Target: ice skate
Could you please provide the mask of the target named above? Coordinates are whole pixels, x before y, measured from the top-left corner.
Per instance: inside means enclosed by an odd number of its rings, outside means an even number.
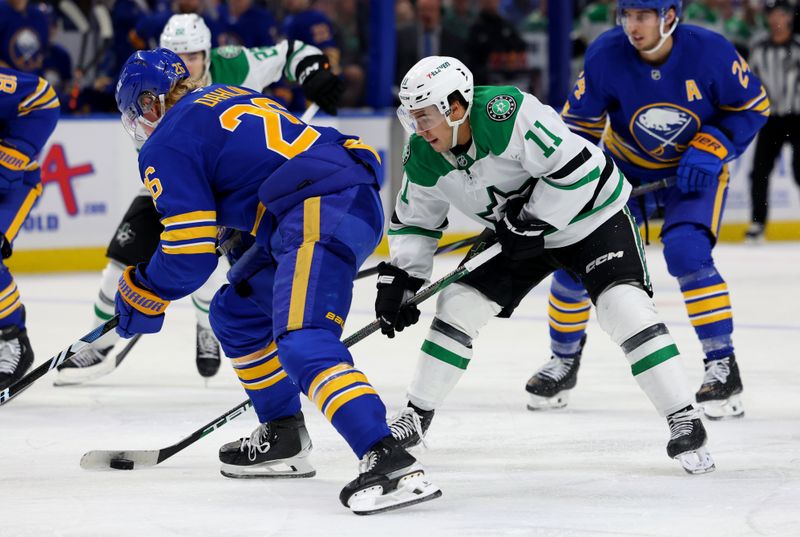
[[[57,376],[53,384],[57,386],[75,385],[99,378],[112,372],[116,367],[116,360],[110,354],[114,347],[113,345],[104,348],[100,348],[90,345],[76,354],[57,368]]]
[[[744,411],[741,399],[741,395],[743,388],[734,354],[719,360],[706,362],[704,379],[702,385],[696,394],[696,402],[701,405],[706,416],[712,420],[720,420],[744,417]]]
[[[407,407],[403,409],[397,414],[388,420],[388,424],[393,437],[405,449],[409,449],[421,444],[425,444],[424,438],[431,423],[434,415],[434,410],[426,411],[419,408],[409,402]]]
[[[211,328],[206,328],[198,324],[196,327],[196,363],[197,369],[200,375],[205,378],[212,377],[218,372],[221,362],[220,346]]]
[[[765,241],[765,225],[757,222],[752,222],[746,231],[745,236],[745,242],[749,244],[763,244]]]
[[[529,401],[526,407],[532,411],[565,408],[568,402],[569,391],[576,386],[581,356],[586,340],[585,333],[580,342],[580,349],[576,355],[569,357],[558,357],[554,356],[531,377],[527,383],[526,390],[529,394]]]
[[[15,325],[3,328],[0,332],[0,390],[4,389],[18,381],[32,365],[34,357],[27,334],[26,330],[22,329]]]
[[[670,458],[678,460],[686,472],[692,474],[698,474],[707,473],[715,470],[715,465],[713,459],[705,446],[707,438],[706,432],[697,410],[692,405],[666,416],[670,430],[670,439],[667,445],[667,453]]]
[[[364,455],[359,465],[360,475],[344,487],[340,494],[340,501],[357,515],[368,515],[401,508],[431,500],[441,496],[441,490],[427,480],[423,467],[392,437],[388,436],[376,444]]]
[[[313,446],[305,426],[303,414],[301,412],[293,416],[277,419],[260,425],[249,437],[225,444],[220,448],[219,455],[222,475],[231,478],[296,478],[313,477],[316,472],[307,459]]]

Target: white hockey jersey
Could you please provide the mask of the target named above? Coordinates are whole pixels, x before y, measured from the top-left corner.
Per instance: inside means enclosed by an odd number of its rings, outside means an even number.
[[[417,277],[428,280],[432,270],[433,254],[447,224],[447,216],[451,205],[482,225],[493,229],[496,221],[503,217],[507,200],[522,196],[530,198],[523,210],[525,215],[548,223],[554,228],[546,232],[545,243],[547,249],[568,246],[582,239],[624,207],[632,188],[610,158],[600,149],[569,130],[555,111],[531,95],[509,86],[477,86],[475,90],[470,119],[472,142],[467,152],[457,156],[450,152],[438,153],[420,136],[412,135],[403,152],[404,175],[402,188],[398,195],[388,234],[392,263]]]

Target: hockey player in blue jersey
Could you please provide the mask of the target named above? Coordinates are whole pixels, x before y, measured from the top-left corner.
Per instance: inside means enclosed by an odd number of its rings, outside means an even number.
[[[11,256],[13,242],[32,207],[42,191],[40,169],[36,158],[55,128],[59,115],[59,101],[54,90],[44,79],[32,74],[0,67],[0,250],[3,261]],[[0,261],[0,390],[9,386],[22,377],[33,361],[33,354],[25,327],[25,311],[15,282],[7,267]]]
[[[218,292],[211,303],[211,325],[253,403],[261,424],[250,437],[224,445],[220,451],[223,475],[230,477],[311,477],[315,472],[306,459],[312,447],[299,406],[301,390],[314,402],[362,460],[360,476],[345,487],[339,497],[344,505],[361,514],[401,507],[440,496],[441,492],[426,479],[423,468],[392,438],[385,421],[385,406],[340,339],[352,298],[352,283],[358,268],[380,241],[383,217],[378,190],[379,157],[373,148],[332,128],[306,126],[277,103],[250,89],[218,84],[195,90],[179,57],[166,49],[135,53],[124,66],[117,87],[117,102],[128,131],[146,140],[139,155],[140,175],[151,193],[165,228],[156,252],[149,261],[125,269],[115,301],[120,320],[117,332],[124,337],[160,331],[169,301],[185,296],[204,283],[217,264],[215,245],[218,225],[252,234],[257,242],[231,267],[228,284]]]
[[[717,270],[712,255],[723,214],[729,179],[727,163],[741,155],[769,116],[769,102],[764,87],[729,41],[717,34],[695,26],[679,25],[680,0],[619,0],[617,9],[621,25],[601,35],[586,51],[585,66],[561,114],[572,130],[597,143],[601,141],[630,181],[644,183],[675,177],[675,185],[629,203],[640,223],[658,212],[665,217],[661,235],[668,270],[679,282],[690,320],[705,352],[705,377],[696,397],[708,417],[715,419],[743,416],[740,396],[742,385],[732,343],[733,319],[727,284]],[[531,410],[565,406],[567,393],[575,385],[591,304],[585,289],[565,271],[558,271],[552,282],[549,309],[552,357],[527,383]]]

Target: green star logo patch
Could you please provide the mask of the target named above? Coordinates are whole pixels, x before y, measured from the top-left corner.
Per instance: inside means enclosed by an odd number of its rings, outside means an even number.
[[[493,185],[488,187],[486,190],[491,201],[482,212],[475,214],[479,217],[494,224],[503,217],[506,203],[511,199],[519,197],[526,197],[530,194],[534,182],[534,178],[530,178],[517,189],[508,192],[504,192]]]
[[[491,119],[498,122],[506,120],[512,116],[517,108],[517,104],[513,97],[509,95],[499,95],[491,99],[487,104],[487,113]]]

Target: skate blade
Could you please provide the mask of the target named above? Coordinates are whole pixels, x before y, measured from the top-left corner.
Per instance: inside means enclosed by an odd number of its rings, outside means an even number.
[[[116,363],[113,358],[108,357],[97,365],[84,368],[68,368],[58,371],[52,386],[60,387],[77,385],[106,376],[116,368]]]
[[[427,480],[423,472],[416,472],[400,479],[395,490],[384,494],[382,486],[378,485],[356,492],[348,501],[348,505],[354,514],[361,515],[371,515],[407,507],[435,499],[442,495],[442,491]]]
[[[715,464],[709,452],[704,446],[696,450],[688,451],[677,455],[673,458],[678,460],[686,472],[693,475],[708,473],[715,470]]]
[[[316,475],[316,471],[306,458],[290,458],[288,459],[278,460],[251,466],[242,466],[226,464],[221,464],[220,473],[224,476],[229,478],[240,479],[275,478],[309,478]]]
[[[736,419],[744,417],[744,411],[740,395],[735,395],[725,400],[711,401],[707,401],[700,404],[706,417],[711,420],[717,421],[731,419]]]
[[[569,398],[569,390],[564,390],[551,397],[544,397],[529,393],[529,401],[526,408],[531,411],[551,410],[564,408],[567,406]]]

